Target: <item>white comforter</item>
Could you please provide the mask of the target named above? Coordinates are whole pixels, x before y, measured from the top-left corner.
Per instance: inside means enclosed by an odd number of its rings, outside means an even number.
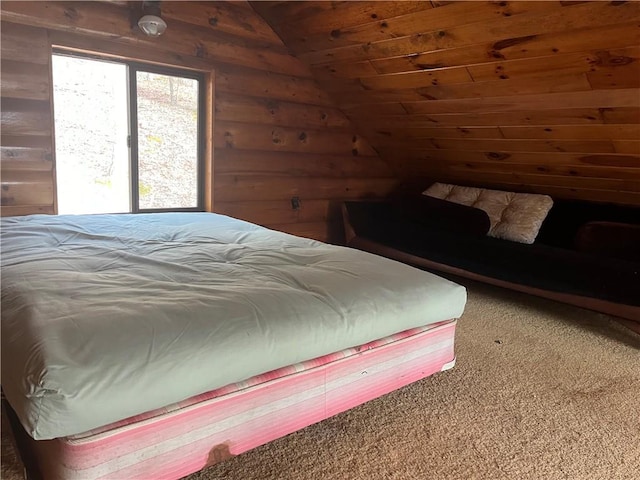
[[[133,215],[43,216],[14,217],[2,219],[2,387],[27,431],[38,440],[75,434],[178,401],[257,374],[377,339],[405,329],[461,316],[466,298],[465,288],[431,274],[371,254],[291,236],[220,215],[202,213]]]

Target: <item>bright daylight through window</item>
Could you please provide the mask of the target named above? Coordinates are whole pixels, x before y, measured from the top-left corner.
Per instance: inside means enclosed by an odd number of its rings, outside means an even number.
[[[110,213],[167,210],[202,210],[201,110],[200,105],[202,80],[195,74],[146,66],[55,54],[52,63],[53,68],[58,210],[59,214]]]

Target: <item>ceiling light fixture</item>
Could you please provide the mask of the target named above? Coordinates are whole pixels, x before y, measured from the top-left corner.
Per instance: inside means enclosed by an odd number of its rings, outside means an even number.
[[[166,23],[160,16],[160,6],[158,1],[144,1],[142,7],[144,15],[138,20],[138,25],[143,32],[148,36],[157,37],[163,34],[167,27]]]

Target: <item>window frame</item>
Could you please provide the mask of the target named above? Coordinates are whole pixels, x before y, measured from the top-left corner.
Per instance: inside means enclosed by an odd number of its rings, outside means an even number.
[[[127,83],[128,143],[130,178],[129,212],[124,213],[199,212],[207,211],[205,188],[207,184],[205,177],[207,169],[206,152],[206,130],[208,121],[206,117],[207,81],[207,76],[205,72],[191,69],[182,69],[178,67],[161,65],[124,58],[114,58],[106,54],[87,52],[82,52],[62,47],[52,47],[51,56],[58,55],[107,62],[126,66]],[[197,205],[193,207],[140,208],[139,201],[139,155],[138,132],[137,85],[137,72],[144,72],[192,79],[198,81],[198,86],[197,165]],[[55,129],[55,106],[52,94],[51,98],[54,116],[53,121]],[[52,89],[54,83],[52,78]]]

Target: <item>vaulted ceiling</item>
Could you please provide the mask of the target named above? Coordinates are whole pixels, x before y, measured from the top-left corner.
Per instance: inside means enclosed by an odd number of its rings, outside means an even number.
[[[470,2],[426,1],[371,2],[250,2],[296,56],[308,65],[322,88],[326,90],[385,160],[404,178],[422,176],[463,183],[541,192],[562,197],[640,204],[640,2],[522,1]]]

